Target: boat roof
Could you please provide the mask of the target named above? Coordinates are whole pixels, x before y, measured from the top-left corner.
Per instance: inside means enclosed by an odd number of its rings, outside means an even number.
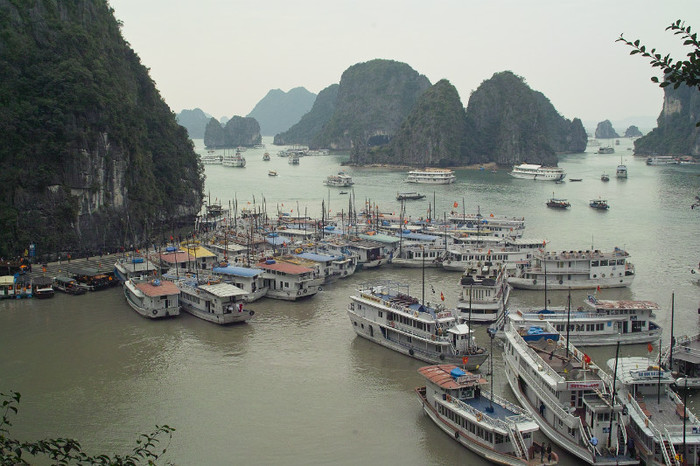
[[[316,253],[304,252],[305,253],[295,254],[297,257],[313,261],[318,262],[326,263],[334,261],[340,258],[340,256]]]
[[[438,236],[421,233],[409,231],[409,233],[402,233],[402,237],[405,239],[429,242],[434,242],[442,238]]]
[[[267,235],[265,239],[268,243],[277,246],[288,244],[292,242],[292,239],[288,237],[279,235],[277,236],[271,236]]]
[[[445,389],[456,389],[475,386],[488,383],[478,375],[464,371],[454,364],[445,364],[441,365],[425,366],[418,369],[418,372],[431,382]]]
[[[39,276],[34,278],[33,279],[32,281],[33,285],[41,287],[42,286],[50,286],[53,282],[52,277]]]
[[[4,276],[0,276],[0,285],[7,285],[14,284],[15,282],[15,277],[12,275],[8,275]]]
[[[216,255],[207,249],[199,245],[189,246],[184,246],[185,250],[192,255],[197,258],[216,257]]]
[[[152,297],[172,295],[176,295],[179,294],[179,290],[173,282],[166,280],[160,280],[157,279],[145,282],[134,282],[135,287],[141,291],[146,295]]]
[[[218,283],[216,284],[206,284],[198,285],[198,288],[203,290],[215,296],[220,297],[242,296],[249,294],[240,288],[239,288],[234,285],[226,283]]]
[[[170,252],[160,253],[160,260],[171,264],[175,264],[188,261],[195,258],[183,250],[174,251]]]
[[[259,269],[242,267],[232,266],[228,266],[224,267],[216,267],[212,269],[214,273],[236,276],[243,277],[255,277],[263,273],[263,270]]]
[[[261,262],[255,265],[261,269],[281,272],[286,274],[295,275],[299,275],[315,271],[313,269],[283,261],[275,261],[270,263],[266,262]]]
[[[543,259],[551,260],[590,259],[599,259],[622,258],[630,255],[625,250],[615,247],[612,251],[604,252],[599,250],[559,251],[544,251],[540,253],[539,257]]]
[[[393,236],[379,233],[374,235],[362,234],[358,235],[361,239],[375,241],[384,244],[395,244],[400,242],[400,238]]]
[[[659,383],[659,376],[661,374],[660,382],[663,384],[670,384],[674,382],[674,379],[669,371],[662,370],[659,375],[659,370],[658,363],[653,360],[646,357],[626,357],[617,359],[617,377],[624,385],[647,384],[654,384]],[[615,366],[615,358],[607,360],[608,367],[613,371]]]
[[[606,310],[619,309],[650,310],[652,311],[661,309],[656,302],[641,300],[605,300],[597,299],[596,297],[591,295],[584,301],[589,305],[598,309]]]

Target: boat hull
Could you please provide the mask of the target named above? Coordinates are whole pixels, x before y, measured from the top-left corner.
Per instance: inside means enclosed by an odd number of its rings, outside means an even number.
[[[216,314],[205,312],[192,306],[185,301],[182,305],[182,310],[196,317],[209,322],[221,325],[226,325],[246,322],[248,320],[253,317],[254,311],[244,310],[241,312],[236,311],[234,312],[223,314]]]
[[[625,275],[620,277],[614,277],[590,279],[572,280],[562,280],[558,281],[553,278],[547,281],[546,290],[574,290],[618,288],[629,287],[633,281],[634,275]],[[509,277],[508,282],[513,288],[529,290],[545,290],[545,285],[544,280],[519,277]]]
[[[267,293],[265,297],[273,299],[283,300],[288,301],[294,301],[305,298],[313,296],[318,292],[320,287],[309,287],[309,288],[295,291],[297,292],[292,291],[278,290],[268,289]]]
[[[507,465],[528,465],[526,461],[513,456],[497,452],[478,442],[463,432],[461,433],[443,419],[420,391],[420,389],[415,390],[424,411],[437,426],[444,432],[453,438],[462,445],[478,455],[483,457],[493,463]]]
[[[140,299],[138,298],[137,293],[131,282],[128,281],[124,283],[123,289],[126,301],[133,310],[143,317],[151,319],[157,319],[178,316],[180,312],[180,308],[179,304],[165,308],[156,309],[144,306]]]
[[[384,338],[380,330],[381,325],[376,322],[366,319],[348,310],[348,315],[355,331],[357,335],[370,341],[378,344],[384,347],[419,360],[432,364],[454,364],[469,371],[478,370],[488,357],[488,352],[474,354],[454,355],[450,355],[434,353],[427,353],[416,348],[412,347]],[[468,358],[467,364],[463,364],[463,356]],[[376,327],[376,331],[372,330]]]

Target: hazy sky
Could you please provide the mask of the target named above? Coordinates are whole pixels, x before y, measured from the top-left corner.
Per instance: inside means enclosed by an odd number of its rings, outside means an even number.
[[[621,33],[680,59],[688,52],[679,39],[664,28],[679,18],[700,31],[700,2],[696,0],[591,0],[487,0],[403,1],[371,0],[340,1],[328,0],[267,1],[216,0],[109,0],[117,18],[124,23],[122,34],[140,57],[172,111],[199,108],[216,117],[248,114],[270,89],[288,90],[299,86],[315,93],[340,80],[343,71],[354,64],[381,57],[406,63],[434,83],[445,77],[457,88],[465,108],[471,92],[496,72],[510,70],[523,77],[532,89],[542,92],[563,116],[588,121],[617,120],[640,116],[659,116],[664,94],[649,78],[658,74],[642,57],[629,55],[630,48],[615,41]]]

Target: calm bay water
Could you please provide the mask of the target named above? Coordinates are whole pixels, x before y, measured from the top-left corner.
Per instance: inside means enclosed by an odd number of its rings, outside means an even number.
[[[423,383],[416,371],[423,364],[355,337],[344,310],[357,284],[377,277],[408,281],[415,296],[422,294],[421,270],[388,268],[361,273],[332,285],[314,297],[296,304],[265,299],[249,305],[257,314],[249,324],[222,328],[184,314],[173,320],[153,322],[141,318],[128,307],[119,288],[77,297],[60,295],[51,300],[0,301],[0,391],[17,390],[24,396],[12,431],[23,438],[76,437],[89,452],[127,452],[139,433],[151,430],[155,424],[168,424],[177,428],[165,459],[180,464],[381,464],[438,465],[482,461],[440,431],[423,413],[412,390]],[[569,176],[584,181],[559,184],[512,179],[505,170],[458,170],[455,185],[431,187],[404,184],[405,170],[339,166],[348,156],[304,157],[298,167],[277,156],[278,148],[265,141],[273,160],[262,162],[263,148],[244,152],[248,165],[243,169],[206,165],[207,193],[226,204],[236,198],[240,207],[265,198],[268,207],[320,216],[321,200],[329,201],[332,212],[347,210],[348,197],[321,184],[326,177],[342,168],[354,177],[357,203],[371,198],[385,212],[398,212],[397,191],[420,190],[428,199],[407,204],[408,213],[415,217],[425,216],[434,194],[438,211],[466,210],[526,217],[526,237],[547,239],[550,249],[628,249],[638,272],[632,288],[600,292],[601,298],[653,300],[663,307],[657,318],[669,339],[671,292],[675,290],[676,334],[693,334],[699,331],[700,290],[689,270],[700,261],[700,212],[689,208],[700,189],[700,166],[647,167],[642,158],[632,158],[630,140],[622,139],[615,155],[566,155],[559,160]],[[456,304],[459,274],[426,268],[426,294],[426,300],[436,300],[443,291],[448,305]],[[511,294],[511,306],[543,304],[544,293],[517,290]],[[512,399],[502,373],[502,361],[496,349],[494,391]],[[548,210],[544,202],[551,196],[567,198],[573,206],[567,211]],[[614,354],[614,348],[595,348],[588,353],[601,365]],[[588,208],[590,198],[606,198],[612,207],[606,213]],[[618,180],[613,176],[621,155],[629,169],[629,180]],[[646,344],[622,347],[622,355],[646,355]],[[564,305],[567,293],[549,293],[553,305]],[[577,291],[571,299],[577,306],[587,293]],[[612,176],[609,183],[599,181],[603,171]],[[482,344],[489,344],[484,330],[478,337]],[[267,177],[267,170],[278,170],[279,177]],[[575,464],[573,458],[563,455],[562,463]],[[201,141],[196,141],[197,151],[204,152]]]

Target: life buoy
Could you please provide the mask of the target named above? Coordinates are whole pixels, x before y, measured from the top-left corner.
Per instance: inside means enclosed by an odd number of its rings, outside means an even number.
[[[563,284],[563,280],[561,278],[559,281],[560,286],[561,285]]]
[[[459,432],[457,431],[456,430],[454,435],[455,439],[458,439],[459,437]]]
[[[550,346],[554,344],[554,341],[551,339],[547,339],[547,345]]]
[[[253,316],[255,313],[255,311],[251,310],[249,313],[250,316]]]
[[[533,285],[536,285],[537,283],[537,279],[534,279],[533,281]]]
[[[544,320],[544,316],[541,314],[540,313],[539,318],[540,320]]]
[[[297,292],[297,296],[300,296],[302,292],[303,291],[299,290]]]
[[[414,355],[414,351],[413,349],[409,349],[409,355],[413,356]]]
[[[450,396],[452,395],[447,394],[445,399],[447,400],[445,401],[451,402],[452,397]]]
[[[440,360],[444,360],[445,359],[445,355],[444,354],[440,354],[439,357]]]
[[[323,289],[323,288],[319,286],[318,289],[319,292],[324,290]]]
[[[158,311],[154,309],[152,312],[152,313],[154,316],[157,315]]]
[[[477,413],[476,418],[477,422],[481,422],[483,418],[483,415],[481,413]]]

